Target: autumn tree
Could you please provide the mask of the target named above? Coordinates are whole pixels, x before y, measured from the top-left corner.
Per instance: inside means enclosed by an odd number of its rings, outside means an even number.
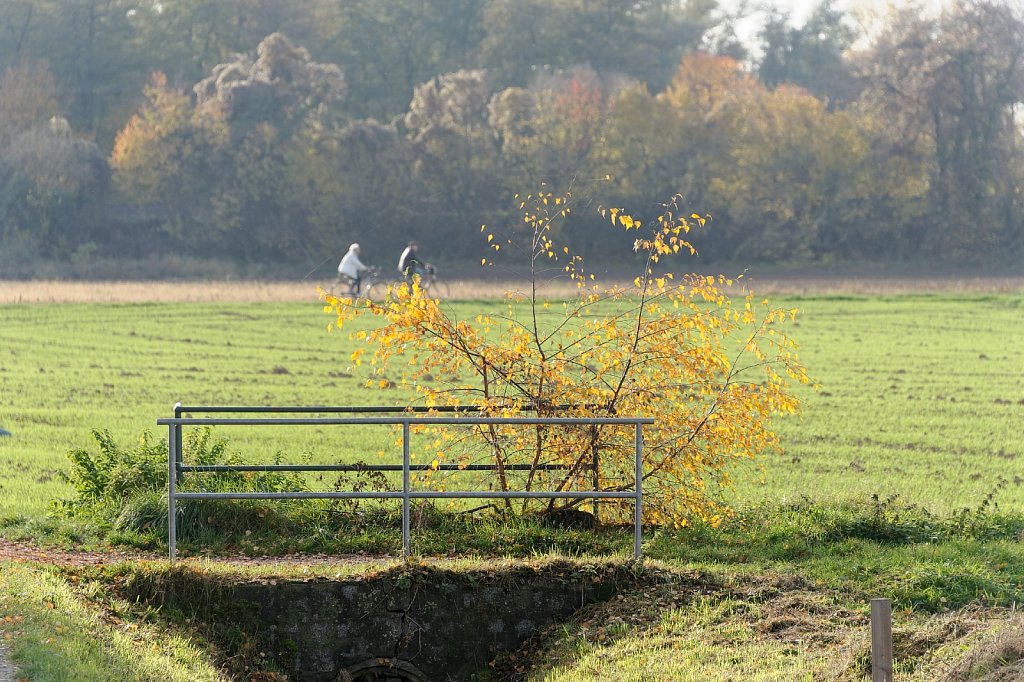
[[[518,169],[526,176],[544,178],[553,185],[568,182],[575,173],[589,173],[591,156],[601,144],[609,98],[629,83],[623,78],[603,77],[590,67],[578,66],[560,72],[537,76],[528,89],[533,101],[528,134],[520,134],[516,148]]]
[[[665,164],[667,181],[678,183],[672,188],[708,207],[715,217],[716,230],[698,238],[704,257],[812,260],[835,258],[869,259],[900,254],[906,229],[919,217],[922,203],[922,167],[915,159],[888,153],[886,121],[868,106],[837,108],[803,89],[788,84],[769,89],[729,58],[697,53],[684,58],[668,89],[657,100],[670,109],[657,114],[664,140],[655,135],[647,140],[652,160],[671,149],[676,155]]]
[[[316,62],[305,48],[297,46],[279,32],[264,38],[253,53],[238,54],[233,60],[216,66],[208,77],[195,86],[197,122],[206,127],[226,126],[231,144],[221,169],[220,190],[211,200],[213,224],[222,247],[233,257],[248,262],[295,260],[306,253],[307,226],[293,216],[294,194],[288,191],[293,146],[311,130],[331,129],[344,120],[340,107],[347,92],[344,76],[338,65]]]
[[[412,176],[413,157],[407,140],[399,133],[397,126],[369,119],[352,121],[338,129],[329,131],[315,127],[307,128],[293,138],[284,156],[285,167],[283,175],[278,181],[288,202],[289,221],[293,225],[305,225],[304,246],[316,253],[332,254],[342,245],[359,242],[368,262],[380,264],[382,259],[398,259],[393,247],[409,239],[409,226],[423,224],[418,215],[419,204],[412,199],[416,185]],[[409,197],[402,201],[395,201],[395,197]]]
[[[692,142],[682,131],[684,123],[677,111],[663,98],[651,93],[642,84],[632,84],[609,98],[603,135],[607,139],[616,141],[611,145],[597,145],[592,158],[592,167],[603,171],[608,176],[609,190],[622,204],[648,206],[658,204],[661,197],[670,196],[682,189],[688,164],[686,153]]]
[[[726,155],[709,163],[712,179],[704,197],[716,210],[716,225],[728,258],[738,258],[745,254],[769,260],[780,260],[788,257],[809,260],[820,254],[823,241],[828,234],[829,252],[868,256],[873,253],[863,248],[864,243],[878,244],[869,208],[872,197],[867,192],[871,171],[865,162],[870,143],[855,117],[847,112],[828,112],[825,103],[796,88],[784,86],[770,92],[758,86],[741,103],[736,113],[749,115],[729,138],[730,147]]]
[[[46,63],[28,63],[7,67],[0,76],[0,151],[16,136],[26,131],[58,114],[59,110],[57,102],[57,85]]]
[[[74,135],[66,119],[54,116],[48,123],[37,126],[15,137],[0,160],[0,237],[7,244],[20,244],[24,255],[40,255],[50,257],[65,258],[92,239],[99,224],[98,213],[107,192],[110,174],[106,161],[95,144]]]
[[[1019,113],[1024,97],[1024,19],[1016,9],[995,2],[955,2],[938,17],[923,16],[910,10],[896,15],[890,27],[860,59],[868,87],[862,104],[883,116],[894,133],[890,139],[895,154],[924,150],[930,164],[929,185],[930,216],[919,224],[913,239],[934,253],[961,256],[1021,245],[1023,232],[1018,165],[1023,147]]]
[[[216,121],[223,119],[229,126],[233,142],[241,141],[252,131],[269,124],[287,140],[297,128],[311,121],[322,123],[341,117],[339,107],[344,100],[347,90],[343,72],[338,65],[313,61],[307,49],[294,45],[284,34],[272,33],[259,42],[254,53],[236,54],[233,60],[216,65],[207,76],[195,86],[197,115],[203,120]]]
[[[792,26],[787,15],[777,9],[770,13],[759,35],[763,48],[763,54],[757,67],[757,76],[769,89],[784,84],[796,85],[806,89],[831,105],[853,102],[859,90],[852,64],[843,57],[858,37],[858,33],[845,14],[833,7],[833,0],[825,0],[817,5],[801,27]]]
[[[623,76],[602,74],[587,66],[576,67],[536,76],[526,88],[508,88],[495,94],[489,105],[489,121],[493,136],[500,141],[504,185],[509,193],[537,178],[542,178],[552,189],[563,190],[578,180],[604,178],[616,185],[621,179],[646,180],[641,167],[648,161],[623,149],[628,141],[651,131],[651,121],[664,122],[652,111],[645,111],[641,116],[626,123],[611,115],[626,93],[640,89],[639,84]],[[600,225],[596,216],[576,214],[556,227],[559,237],[582,255],[611,251],[625,243]],[[671,130],[662,130],[661,148],[671,148]],[[610,189],[609,198],[633,199]],[[661,197],[673,193],[669,190],[656,196]]]
[[[764,57],[746,55],[734,35],[743,10],[717,8],[715,0],[630,2],[623,0],[292,0],[5,0],[0,3],[0,160],[5,188],[6,235],[47,234],[57,213],[87,205],[77,222],[89,229],[81,240],[132,258],[172,245],[185,255],[274,264],[300,274],[352,240],[373,248],[414,236],[441,245],[452,266],[474,254],[466,235],[482,222],[500,225],[515,217],[503,198],[541,178],[557,193],[581,179],[604,178],[602,197],[617,205],[650,206],[677,192],[716,216],[716,229],[694,237],[705,260],[736,257],[793,261],[946,259],[962,263],[1015,263],[1024,248],[1024,133],[1019,122],[1024,95],[1024,16],[1005,0],[952,2],[943,13],[897,12],[863,36],[826,0],[798,27],[780,14],[769,14],[760,34]],[[92,143],[113,167],[116,192],[109,203],[102,191],[40,211],[24,170],[44,161],[39,149],[64,145],[37,135],[54,115],[66,116],[77,143]],[[553,229],[573,250],[617,268],[640,259],[620,251],[629,238],[606,230],[593,212],[576,212]],[[12,254],[16,244],[6,238],[0,250]]]
[[[222,127],[195,125],[192,101],[186,92],[169,86],[165,75],[159,72],[154,74],[144,92],[145,102],[117,136],[111,158],[115,184],[125,201],[142,206],[159,216],[163,228],[178,237],[195,237],[201,223],[203,211],[207,207],[210,192],[209,179],[225,149],[225,135]]]
[[[494,207],[495,190],[499,185],[499,147],[489,124],[488,106],[493,90],[486,71],[475,69],[445,74],[421,84],[416,88],[403,122],[407,135],[412,172],[420,217],[410,228],[410,236],[437,240],[452,239],[465,232],[466,226],[481,224]]]
[[[328,0],[319,2],[315,14],[318,19],[317,34],[322,47],[319,54],[345,67],[352,92],[350,107],[355,116],[387,120],[401,113],[413,97],[417,87],[435,76],[481,66],[474,57],[482,34],[480,21],[487,0],[348,0],[342,2]]]
[[[526,86],[535,75],[563,71],[583,64],[601,72],[623,74],[631,78],[647,82],[655,89],[662,88],[682,55],[699,44],[703,36],[715,24],[714,13],[717,3],[707,0],[690,0],[683,2],[656,0],[640,3],[629,0],[553,0],[490,0],[483,11],[482,24],[484,35],[480,44],[480,61],[504,84]]]
[[[730,481],[730,468],[776,444],[771,417],[798,409],[789,384],[809,381],[781,324],[797,312],[772,308],[749,293],[735,304],[725,291],[738,283],[724,277],[675,276],[662,272],[666,260],[694,252],[687,235],[706,219],[683,211],[675,200],[644,220],[615,207],[599,209],[605,220],[635,237],[634,249],[646,257],[631,288],[599,288],[579,257],[554,240],[554,226],[569,215],[578,201],[571,192],[560,196],[543,189],[520,200],[521,219],[506,230],[486,230],[487,262],[511,251],[525,257],[531,273],[522,291],[510,292],[503,312],[482,311],[465,319],[429,296],[416,283],[396,287],[383,304],[326,296],[327,308],[342,331],[361,316],[376,319],[370,330],[352,333],[364,341],[351,356],[355,364],[368,354],[372,368],[368,387],[399,381],[414,386],[425,406],[475,406],[486,415],[512,417],[531,412],[541,416],[644,416],[656,419],[646,430],[643,462],[646,521],[683,524],[699,518],[715,524],[728,512],[717,492]],[[601,490],[622,491],[633,487],[633,433],[631,427],[510,426],[419,430],[433,443],[428,460],[431,465],[490,463],[494,468],[490,482],[496,490],[566,490],[593,485],[595,449],[600,457],[596,484]],[[539,287],[558,270],[577,283],[578,295],[564,302],[545,300]],[[433,485],[452,485],[434,473]]]

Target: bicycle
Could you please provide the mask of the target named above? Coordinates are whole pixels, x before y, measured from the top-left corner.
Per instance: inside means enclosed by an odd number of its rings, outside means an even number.
[[[379,268],[373,267],[366,271],[361,278],[361,286],[358,295],[354,290],[355,282],[352,278],[339,274],[332,285],[331,294],[357,299],[380,300],[386,297],[388,286],[393,283],[380,276]]]
[[[389,291],[408,283],[407,279],[401,275],[394,278],[382,276],[378,268],[372,268],[363,275],[361,282],[361,290],[358,296],[354,292],[354,280],[341,274],[336,278],[331,288],[331,294],[357,299],[365,299],[377,301],[385,299]],[[425,293],[436,299],[443,299],[450,296],[450,288],[447,282],[438,277],[436,267],[427,263],[420,275],[420,286]]]
[[[425,264],[424,270],[420,275],[420,286],[424,292],[436,299],[447,299],[450,295],[450,288],[447,282],[442,279],[438,276],[436,267],[431,264]]]

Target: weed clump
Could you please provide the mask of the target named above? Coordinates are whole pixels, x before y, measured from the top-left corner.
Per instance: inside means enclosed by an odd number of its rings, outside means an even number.
[[[58,475],[75,489],[73,497],[55,500],[53,510],[56,516],[95,523],[109,532],[110,538],[131,544],[149,544],[143,538],[166,537],[168,510],[167,500],[168,454],[166,442],[154,441],[151,432],[144,432],[134,446],[123,447],[106,430],[93,430],[94,448],[76,448],[68,453],[70,467]],[[280,504],[273,507],[262,501],[195,500],[179,507],[177,523],[180,535],[194,539],[221,540],[251,535],[254,529],[286,534],[297,525]],[[218,472],[204,473],[203,478],[189,477],[178,486],[182,492],[302,491],[306,488],[297,476],[276,472]],[[226,441],[215,438],[209,428],[188,433],[185,444],[192,463],[198,466],[242,463],[238,454],[230,450]]]

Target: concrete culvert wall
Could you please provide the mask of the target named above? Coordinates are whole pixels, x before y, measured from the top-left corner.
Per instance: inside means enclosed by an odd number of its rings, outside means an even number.
[[[247,675],[253,663],[271,663],[297,682],[438,682],[469,679],[490,669],[488,664],[505,653],[515,651],[540,630],[569,619],[580,607],[609,599],[622,589],[652,578],[650,571],[636,571],[632,563],[582,563],[557,561],[537,564],[495,563],[494,570],[450,570],[424,566],[401,566],[379,572],[330,580],[229,576],[194,568],[121,567],[108,578],[126,600],[158,607],[173,620],[193,623],[226,655],[226,671]]]
[[[280,661],[294,679],[306,682],[324,682],[368,680],[395,680],[420,681],[464,680],[487,669],[488,663],[503,652],[514,650],[538,630],[566,619],[585,604],[610,598],[620,585],[635,582],[627,569],[610,566],[586,568],[568,565],[500,573],[466,573],[430,570],[386,574],[372,579],[323,582],[290,582],[238,584],[234,589],[234,598],[254,606],[250,612],[260,624],[261,635],[272,650],[291,652],[290,661]]]

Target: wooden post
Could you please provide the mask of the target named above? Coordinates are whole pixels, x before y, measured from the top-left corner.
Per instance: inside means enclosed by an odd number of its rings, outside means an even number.
[[[872,599],[870,603],[871,627],[871,682],[893,682],[894,678],[893,669],[892,618],[891,600],[887,599]]]

